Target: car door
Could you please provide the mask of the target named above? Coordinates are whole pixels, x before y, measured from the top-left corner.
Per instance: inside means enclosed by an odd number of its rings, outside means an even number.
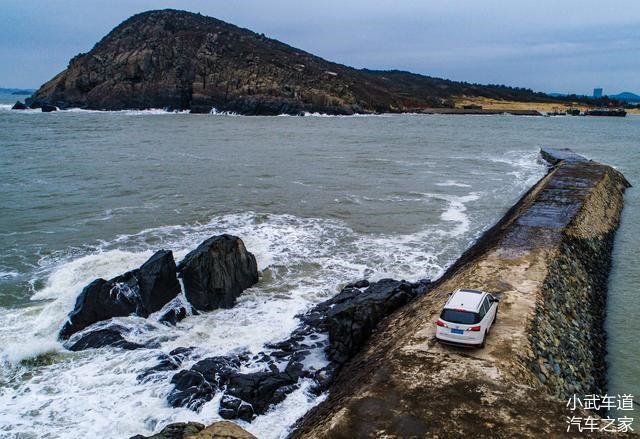
[[[489,309],[488,313],[489,315],[490,321],[490,325],[492,325],[495,319],[495,316],[497,312],[497,302],[494,301],[494,297],[492,295],[488,295],[486,299],[488,301]]]
[[[487,330],[491,327],[493,320],[493,315],[492,313],[493,309],[492,304],[490,300],[490,297],[487,295],[483,301],[482,307],[485,313],[486,325]]]

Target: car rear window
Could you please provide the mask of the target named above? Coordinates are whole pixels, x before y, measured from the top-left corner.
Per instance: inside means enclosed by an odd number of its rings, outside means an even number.
[[[450,309],[444,309],[441,315],[441,319],[447,322],[453,323],[464,324],[472,324],[479,323],[480,319],[478,314],[473,312],[456,310]]]

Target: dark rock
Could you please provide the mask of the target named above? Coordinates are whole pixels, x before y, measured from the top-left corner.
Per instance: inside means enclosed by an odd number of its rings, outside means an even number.
[[[241,419],[248,422],[252,420],[255,414],[251,405],[238,398],[224,394],[220,403],[220,407],[218,412],[223,419]]]
[[[356,282],[350,283],[345,286],[345,288],[365,288],[369,286],[370,284],[368,280],[364,279]]]
[[[144,371],[137,376],[137,380],[140,382],[148,381],[150,377],[159,373],[169,371],[176,370],[180,367],[180,362],[175,360],[172,356],[163,353],[158,356],[159,361],[156,365],[149,368]]]
[[[267,348],[273,350],[269,353],[261,352],[252,356],[214,357],[201,360],[189,370],[182,371],[175,375],[172,382],[176,386],[168,398],[172,406],[188,406],[194,410],[213,398],[216,391],[224,391],[219,410],[219,415],[226,419],[242,419],[249,422],[257,415],[265,413],[271,406],[284,400],[288,394],[296,389],[301,378],[313,378],[317,381],[316,391],[320,392],[328,387],[336,373],[364,344],[381,319],[419,295],[424,294],[430,287],[430,282],[425,280],[414,283],[386,279],[376,282],[366,284],[360,281],[360,287],[347,287],[333,298],[318,305],[301,317],[302,324],[286,340],[268,344]],[[330,364],[320,370],[305,369],[304,360],[311,354],[313,349],[327,351]],[[249,364],[254,368],[262,363],[263,370],[250,373],[239,373],[242,363]],[[320,338],[319,333],[328,333],[328,337]],[[309,343],[309,339],[318,340]]]
[[[180,292],[180,287],[176,275],[176,268],[172,252],[161,249],[139,268],[107,281],[103,279],[97,279],[85,287],[77,299],[74,310],[69,314],[68,320],[60,331],[60,338],[64,339],[96,322],[119,316],[127,316],[133,314],[144,317],[159,310]]]
[[[230,378],[226,388],[225,395],[237,398],[249,404],[255,414],[264,414],[272,404],[276,404],[284,400],[287,394],[295,390],[298,377],[293,377],[286,373],[275,373],[270,371],[268,372],[257,372],[245,374],[235,374]],[[226,411],[237,409],[237,414],[240,414],[239,409],[236,405],[235,399],[228,398],[226,401],[232,401],[233,405],[226,405],[221,400],[220,409]]]
[[[212,399],[215,394],[216,390],[225,385],[233,374],[236,373],[240,365],[240,361],[234,357],[211,357],[198,362],[189,370],[183,370],[178,373],[172,378],[171,383],[174,384],[174,388],[168,397],[168,401],[173,407],[186,406],[195,410],[199,408],[204,403]]]
[[[392,312],[416,297],[415,285],[405,281],[398,281],[390,279],[383,279],[371,285],[365,291],[355,288],[346,289],[329,301],[330,305],[326,311],[326,326],[329,333],[330,347],[328,351],[329,358],[338,363],[342,364],[352,357],[364,344],[380,321]]]
[[[169,352],[169,355],[175,359],[181,362],[186,358],[187,358],[197,349],[194,347],[179,347]]]
[[[13,105],[12,110],[25,110],[29,108],[23,103],[19,101],[15,101],[17,102]]]
[[[178,373],[172,378],[171,383],[175,386],[174,390],[170,393],[167,399],[169,403],[172,407],[178,407],[185,406],[190,408],[196,410],[204,403],[211,400],[215,394],[215,388],[205,380],[201,373],[190,370],[183,370]]]
[[[53,112],[58,110],[59,109],[55,106],[47,104],[41,104],[40,108],[43,113]]]
[[[125,350],[133,350],[146,347],[143,345],[127,341],[118,329],[112,328],[106,328],[89,332],[81,335],[79,339],[69,346],[68,349],[72,351],[78,351],[93,348],[100,348],[108,346],[121,348]]]
[[[188,310],[183,306],[181,306],[176,308],[172,308],[168,310],[163,314],[159,317],[158,321],[165,324],[170,325],[175,325],[182,320],[188,315]]]
[[[428,290],[430,284],[430,280],[422,280],[416,283],[387,279],[383,279],[377,282],[371,283],[364,291],[357,287],[346,287],[336,296],[316,306],[301,318],[305,323],[320,332],[328,332],[330,345],[327,349],[327,353],[330,359],[339,365],[343,364],[361,348],[381,320],[392,312]]]
[[[179,274],[183,281],[186,298],[196,309],[206,311],[218,308],[229,308],[234,305],[237,297],[247,288],[255,284],[258,280],[257,264],[254,255],[247,251],[241,239],[237,237],[225,234],[207,239],[194,250],[187,255],[178,267]]]

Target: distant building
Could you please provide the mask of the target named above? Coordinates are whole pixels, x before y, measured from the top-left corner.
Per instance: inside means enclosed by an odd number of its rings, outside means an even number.
[[[597,99],[602,97],[603,95],[603,89],[601,88],[594,88],[593,93],[593,98]]]

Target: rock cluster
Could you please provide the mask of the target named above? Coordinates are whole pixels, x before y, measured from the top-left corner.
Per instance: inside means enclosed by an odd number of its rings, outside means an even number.
[[[167,398],[172,406],[185,406],[195,410],[215,396],[217,392],[224,392],[220,403],[219,414],[226,419],[239,419],[250,421],[257,415],[265,413],[271,406],[284,400],[287,394],[298,388],[300,379],[309,378],[315,382],[315,390],[319,392],[324,390],[338,371],[364,344],[381,320],[398,308],[426,292],[431,284],[428,280],[412,283],[387,279],[372,283],[363,281],[347,286],[336,296],[318,305],[300,317],[302,324],[285,340],[265,346],[269,350],[253,356],[245,355],[206,358],[196,362],[191,368],[179,371],[171,379],[174,388]],[[162,356],[157,366],[144,373],[141,379],[152,379],[155,373],[180,368],[182,361]],[[307,364],[307,359],[319,354],[326,354],[330,364],[320,368]],[[249,368],[254,372],[241,372]],[[170,353],[168,357],[176,357]]]
[[[172,251],[159,250],[139,268],[109,280],[97,279],[86,286],[78,297],[74,308],[59,333],[60,339],[65,340],[88,327],[115,317],[135,315],[146,318],[153,313],[165,309],[159,317],[160,323],[175,324],[190,312],[177,297],[181,291],[177,273],[181,276],[185,285],[186,298],[197,309],[210,310],[220,307],[231,307],[240,292],[258,282],[258,273],[255,258],[246,248],[240,238],[228,235],[221,235],[208,239],[192,252],[176,267]],[[123,335],[125,327],[113,326],[85,333],[70,340],[69,349],[76,350],[112,345],[127,349],[135,349],[143,346],[128,342]]]

